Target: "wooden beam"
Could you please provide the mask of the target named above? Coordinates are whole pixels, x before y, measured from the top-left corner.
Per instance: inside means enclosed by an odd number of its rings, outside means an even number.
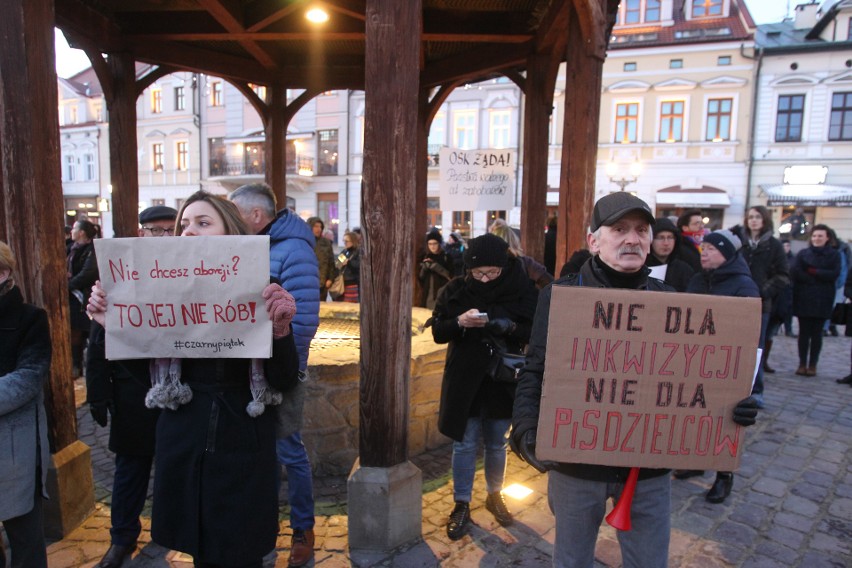
[[[129,52],[109,54],[107,60],[110,70],[111,79],[114,96],[112,101],[107,101],[109,120],[109,147],[110,181],[112,188],[112,202],[114,231],[116,237],[128,237],[137,236],[138,218],[138,199],[139,195],[138,172],[136,103],[137,93],[134,59]]]
[[[68,36],[67,32],[74,32],[75,36],[86,38],[98,46],[102,53],[113,51],[118,51],[122,49],[121,31],[118,26],[104,15],[91,8],[88,4],[77,0],[63,0],[55,6],[55,25],[61,29]],[[70,47],[78,47],[72,43]]]
[[[262,0],[252,3],[247,7],[246,22],[254,22],[246,27],[246,31],[251,32],[255,32],[266,28],[276,22],[286,17],[297,10],[302,8],[307,0],[296,0],[281,8],[279,0]]]
[[[199,42],[220,41],[236,41],[245,47],[245,42],[316,41],[364,41],[366,35],[362,32],[335,32],[331,31],[319,33],[313,32],[262,32],[236,31],[234,32],[171,32],[133,33],[126,36],[129,40],[140,41],[195,41]],[[488,34],[472,32],[464,34],[436,33],[422,33],[422,40],[431,42],[512,44],[525,43],[530,41],[535,37],[529,34]]]
[[[136,94],[137,98],[150,86],[159,79],[165,76],[179,71],[179,69],[170,66],[160,65],[152,69],[147,73],[136,81]]]
[[[606,58],[606,50],[608,42],[608,31],[605,12],[601,4],[607,0],[572,0],[575,12],[579,19],[581,32],[584,39],[584,47],[588,53],[602,60]]]
[[[265,143],[266,163],[265,178],[266,182],[272,189],[280,208],[286,207],[286,135],[287,125],[284,121],[284,110],[286,106],[286,89],[277,84],[272,84],[267,87],[269,98],[268,110],[265,122]]]
[[[526,59],[532,51],[532,42],[521,44],[511,44],[499,46],[483,46],[465,52],[463,57],[449,57],[430,64],[421,72],[421,86],[427,88],[459,80],[464,81],[493,72],[526,64]]]
[[[321,4],[325,5],[331,10],[351,17],[362,21],[366,21],[366,2],[362,0],[322,0]]]
[[[271,82],[271,72],[253,60],[195,47],[167,42],[138,42],[128,39],[128,45],[131,49],[136,60],[149,62],[159,65],[168,65],[186,70],[238,80],[265,84]]]
[[[408,278],[387,278],[392,274],[412,274],[412,219],[414,214],[416,158],[418,107],[418,70],[420,47],[421,0],[369,0],[367,4],[366,34],[366,92],[363,182],[361,216],[364,237],[361,266],[361,359],[359,453],[361,467],[390,467],[407,461],[408,408],[408,384],[410,375],[412,287]]]
[[[245,32],[242,15],[239,11],[239,5],[233,0],[197,0],[198,4],[204,9],[231,34],[237,34]],[[275,69],[277,65],[274,59],[264,50],[253,41],[246,39],[233,38],[266,69]]]
[[[3,203],[0,236],[10,247],[18,262],[15,279],[26,301],[42,308],[47,312],[52,353],[49,381],[45,387],[45,402],[51,453],[56,453],[77,440],[77,427],[70,353],[68,291],[62,223],[64,212],[60,172],[59,132],[56,105],[58,95],[55,65],[52,0],[8,0],[3,3],[3,15],[0,19],[0,120],[0,199]],[[34,452],[34,439],[21,450]],[[52,464],[42,464],[43,469]]]

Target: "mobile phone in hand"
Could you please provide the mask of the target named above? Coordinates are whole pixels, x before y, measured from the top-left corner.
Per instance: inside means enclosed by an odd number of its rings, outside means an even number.
[[[485,322],[488,322],[489,318],[487,313],[483,313],[482,312],[475,314],[472,316],[474,317],[481,320]]]

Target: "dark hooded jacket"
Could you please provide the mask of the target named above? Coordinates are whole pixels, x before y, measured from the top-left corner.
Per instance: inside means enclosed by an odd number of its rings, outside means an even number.
[[[516,328],[506,339],[506,346],[509,351],[519,354],[529,339],[538,293],[518,260],[510,258],[508,266],[495,281],[483,284],[468,276],[454,279],[441,290],[433,314],[433,339],[440,344],[449,343],[442,385],[438,425],[441,433],[457,441],[463,440],[467,419],[482,412],[488,418],[511,418],[515,385],[494,382],[485,374],[492,354],[488,344],[492,339],[485,328],[463,328],[458,325],[457,316],[473,308],[488,314],[490,319],[507,318],[516,323]]]
[[[693,276],[686,291],[690,293],[737,297],[760,297],[760,293],[756,283],[752,278],[748,267],[741,254],[738,253],[716,269],[703,271]]]
[[[771,235],[770,231],[763,232],[756,242],[750,240],[747,230],[741,226],[736,226],[730,230],[740,238],[742,245],[741,253],[760,292],[763,313],[772,313],[774,303],[780,300],[785,290],[791,283],[789,272],[789,266],[781,242]]]
[[[324,237],[315,237],[314,252],[317,258],[319,271],[319,283],[321,289],[325,289],[325,283],[329,280],[333,280],[338,276],[338,271],[335,265],[335,257],[332,242]],[[312,229],[313,225],[319,222],[324,229],[324,224],[319,217],[312,217],[307,220],[308,227]],[[321,297],[319,301],[324,301],[325,297]]]
[[[664,282],[672,287],[679,292],[684,292],[695,271],[691,266],[679,258],[679,252],[682,245],[680,232],[670,220],[666,218],[658,218],[654,226],[653,231],[654,235],[666,232],[673,234],[675,238],[675,244],[673,249],[666,262],[663,262],[656,257],[653,252],[653,248],[647,257],[645,265],[649,267],[667,265],[666,273]]]
[[[573,273],[557,280],[540,292],[526,358],[526,364],[521,373],[515,396],[513,415],[512,436],[514,443],[518,445],[527,431],[537,430],[544,373],[552,291],[554,286],[575,286],[608,288],[627,287],[626,285],[615,286],[597,256],[593,257],[580,267],[579,273]],[[590,480],[624,483],[631,468],[579,463],[556,463],[554,469],[569,476]],[[642,273],[635,276],[629,289],[674,292],[674,289],[658,279],[648,277],[648,272],[645,268]],[[639,479],[645,479],[669,474],[669,469],[642,468],[639,473]]]
[[[793,312],[795,316],[826,319],[830,317],[834,305],[835,291],[835,282],[841,271],[841,260],[838,251],[829,245],[821,247],[810,246],[798,253],[791,269],[791,275],[793,283]]]

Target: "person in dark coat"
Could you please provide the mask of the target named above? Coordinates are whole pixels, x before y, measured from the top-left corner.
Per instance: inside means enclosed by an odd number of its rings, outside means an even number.
[[[105,332],[102,326],[93,321],[90,333],[86,365],[87,402],[94,421],[103,428],[110,422],[109,448],[115,455],[111,508],[110,547],[95,568],[118,568],[134,552],[141,530],[140,516],[146,501],[154,454],[156,425],[160,410],[145,407],[145,396],[151,385],[148,359],[127,360],[109,362],[105,356]],[[152,206],[142,211],[139,216],[138,236],[144,238],[170,236],[174,232],[177,210],[166,206]]]
[[[48,496],[46,490],[47,473],[51,462],[47,433],[47,421],[44,405],[44,389],[51,362],[51,342],[47,315],[44,310],[24,302],[23,295],[15,283],[16,261],[9,246],[0,240],[0,520],[8,538],[12,555],[11,568],[48,568],[43,525],[43,502]],[[0,545],[0,566],[6,566],[5,553]]]
[[[451,258],[453,265],[453,277],[464,275],[464,266],[463,255],[466,245],[464,239],[456,232],[451,232],[446,241],[445,247],[445,251]]]
[[[706,235],[703,240],[701,259],[703,270],[691,278],[687,289],[687,293],[706,294],[720,296],[744,297],[761,298],[758,285],[752,277],[743,255],[739,253],[742,247],[740,239],[729,230],[719,230]],[[708,502],[717,504],[723,502],[730,494],[733,484],[733,472],[717,472],[716,479],[705,497]],[[702,470],[675,470],[674,476],[677,480],[704,474]]]
[[[334,259],[333,245],[331,241],[323,236],[324,226],[324,222],[318,217],[310,217],[307,222],[313,233],[316,240],[314,251],[317,258],[319,269],[320,297],[321,302],[325,301],[328,293],[328,289],[338,274]]]
[[[762,312],[760,346],[763,350],[761,365],[759,366],[752,393],[761,405],[763,404],[764,380],[764,372],[774,373],[774,369],[767,365],[777,327],[771,328],[770,321],[775,302],[780,301],[785,289],[790,285],[789,268],[781,242],[773,236],[773,224],[771,214],[765,206],[754,206],[747,210],[743,225],[731,229],[743,243],[741,253],[760,292],[762,303]]]
[[[799,376],[815,376],[822,344],[824,322],[829,319],[834,305],[835,291],[835,282],[841,270],[841,260],[838,251],[829,245],[829,228],[823,224],[813,226],[810,237],[810,246],[800,251],[797,255],[790,272],[793,284],[793,312],[799,322],[798,348],[799,352],[799,366],[795,372]]]
[[[566,263],[562,266],[559,277],[562,278],[570,274],[578,274],[581,268],[593,255],[587,249],[583,248],[575,251]]]
[[[852,270],[847,272],[847,275],[844,288],[844,294],[847,300],[852,300]],[[850,359],[850,373],[844,377],[836,380],[837,384],[845,384],[852,385],[852,359]],[[845,337],[852,337],[852,309],[848,313],[848,318],[845,327]],[[850,353],[850,357],[852,357],[852,353]]]
[[[81,376],[84,362],[83,355],[90,324],[85,312],[91,288],[98,277],[97,264],[94,255],[94,247],[93,240],[96,234],[95,226],[87,220],[79,220],[73,225],[72,232],[73,243],[69,249],[66,261],[67,269],[69,296],[69,309],[71,332],[72,377]]]
[[[418,276],[421,292],[418,306],[430,309],[434,309],[439,290],[453,278],[453,268],[452,261],[447,253],[442,248],[443,240],[438,230],[433,230],[426,236],[427,250],[420,263]]]
[[[487,234],[470,240],[464,257],[468,275],[453,280],[441,290],[432,318],[433,338],[439,344],[449,344],[442,384],[438,426],[441,433],[453,439],[453,474],[455,506],[448,520],[447,531],[450,539],[457,540],[466,533],[470,520],[470,507],[478,447],[482,437],[485,448],[485,475],[488,495],[485,506],[501,525],[510,525],[513,519],[505,504],[501,493],[506,463],[506,445],[511,416],[515,384],[494,381],[488,373],[494,347],[503,344],[507,352],[520,353],[528,340],[537,298],[537,291],[518,260],[509,256],[507,243],[495,235]]]
[[[700,260],[700,247],[703,237],[706,233],[702,212],[697,209],[691,209],[684,212],[678,217],[676,225],[680,231],[681,241],[681,245],[678,250],[679,258],[691,266],[696,273],[702,271]]]
[[[154,492],[151,535],[157,544],[193,555],[196,567],[261,567],[263,557],[275,547],[278,533],[278,490],[280,470],[276,455],[276,412],[249,413],[249,403],[255,401],[250,385],[256,373],[261,372],[271,387],[286,394],[299,380],[299,358],[290,323],[297,310],[295,299],[277,284],[270,284],[261,293],[272,324],[272,358],[263,360],[239,359],[156,359],[150,369],[159,376],[179,374],[180,388],[192,391],[189,400],[172,398],[159,415],[156,435]],[[234,203],[199,190],[187,199],[178,216],[177,233],[185,236],[248,235],[248,229]],[[103,327],[107,303],[104,291],[96,285],[89,303],[89,314]],[[161,403],[153,398],[151,389],[147,403]]]
[[[678,258],[681,245],[679,231],[668,218],[657,218],[654,227],[650,253],[646,259],[645,265],[648,267],[665,266],[665,273],[664,282],[679,292],[684,292],[690,280],[695,272],[690,265]]]
[[[556,255],[557,225],[558,221],[556,216],[551,216],[546,223],[547,229],[545,234],[543,263],[548,273],[552,275],[555,274]]]
[[[360,249],[361,237],[359,232],[347,231],[344,235],[344,250],[337,256],[337,265],[343,276],[344,282],[344,294],[341,300],[345,302],[354,303],[360,303]]]
[[[611,497],[618,499],[631,468],[567,462],[544,462],[536,457],[536,437],[539,420],[550,324],[552,291],[556,286],[604,288],[675,292],[671,287],[649,275],[644,263],[651,244],[651,225],[656,221],[648,204],[628,192],[616,192],[603,197],[595,204],[587,244],[594,255],[576,272],[558,280],[541,292],[539,299],[524,367],[521,371],[515,399],[512,424],[512,449],[525,461],[541,472],[548,471],[548,500],[555,518],[556,530],[553,556],[554,566],[593,566],[599,528],[606,514],[606,501]],[[671,483],[668,469],[640,468],[631,510],[633,529],[617,534],[623,555],[635,566],[666,566],[670,536]],[[745,399],[734,408],[734,421],[742,425],[754,424],[757,412],[753,400]]]

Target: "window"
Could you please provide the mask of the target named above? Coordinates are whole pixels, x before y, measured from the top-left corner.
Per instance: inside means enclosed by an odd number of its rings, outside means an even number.
[[[188,143],[184,141],[176,143],[176,169],[180,171],[186,171],[188,168]]]
[[[84,154],[85,172],[85,180],[90,181],[95,180],[95,170],[94,155],[90,153]]]
[[[730,56],[719,56],[717,59],[717,65],[720,66],[724,66],[731,65],[732,60]]]
[[[183,86],[179,86],[174,89],[175,105],[175,110],[180,111],[185,110],[185,91]]]
[[[443,112],[439,112],[434,118],[431,125],[428,137],[428,144],[430,147],[435,147],[439,148],[442,146],[446,145],[446,118]]]
[[[208,138],[209,158],[209,175],[212,176],[224,175],[226,173],[227,167],[226,147],[224,143],[224,139],[220,137]]]
[[[462,149],[472,149],[476,147],[475,132],[475,128],[476,110],[463,110],[454,112],[453,123],[453,143],[454,147]]]
[[[510,144],[510,126],[511,110],[496,110],[489,113],[490,125],[489,132],[490,138],[489,142],[491,148],[498,148],[496,149],[508,148]]]
[[[98,122],[102,122],[104,121],[103,112],[103,107],[100,105],[96,105],[94,108],[94,113],[96,117],[96,121]]]
[[[77,124],[78,120],[78,110],[76,106],[71,106],[69,109],[69,123],[72,124]]]
[[[152,199],[151,200],[151,205],[154,206],[166,206],[165,199],[159,198],[154,198]]]
[[[625,62],[623,66],[623,71],[628,72],[636,71],[637,69],[637,63],[635,62]]]
[[[683,141],[684,105],[684,101],[663,101],[661,104],[659,141],[670,143]]]
[[[621,103],[616,105],[616,116],[615,143],[633,143],[637,142],[638,121],[638,103]]]
[[[267,88],[262,85],[250,84],[249,85],[254,92],[264,103],[267,99]]]
[[[828,139],[832,141],[839,140],[852,140],[852,92],[834,93],[832,97],[832,104]]]
[[[331,130],[318,130],[318,175],[338,175],[338,129]]]
[[[470,237],[471,231],[471,211],[453,211],[452,232],[457,232],[464,238]]]
[[[797,142],[801,141],[803,117],[804,95],[780,95],[778,101],[778,107],[776,123],[775,142]]]
[[[151,92],[151,112],[156,114],[162,112],[162,90],[159,88],[154,88]]]
[[[731,139],[731,126],[732,106],[733,100],[729,98],[723,99],[711,99],[708,101],[707,114],[707,125],[706,140],[715,142],[722,141],[726,141]]]
[[[76,160],[73,155],[69,155],[65,157],[65,180],[70,182],[75,181],[76,173]]]
[[[218,107],[223,105],[222,94],[222,83],[218,81],[211,83],[210,88],[210,106]]]
[[[640,0],[623,0],[625,15],[624,21],[626,24],[640,23],[640,13],[641,4]]]
[[[163,171],[163,143],[157,143],[152,145],[152,170],[159,172]]]
[[[695,17],[722,16],[723,0],[692,0],[692,16]]]
[[[679,69],[683,68],[683,60],[681,59],[671,59],[669,63],[669,68],[672,69]]]
[[[656,22],[660,21],[660,0],[646,0],[645,9],[645,15],[644,22]]]

